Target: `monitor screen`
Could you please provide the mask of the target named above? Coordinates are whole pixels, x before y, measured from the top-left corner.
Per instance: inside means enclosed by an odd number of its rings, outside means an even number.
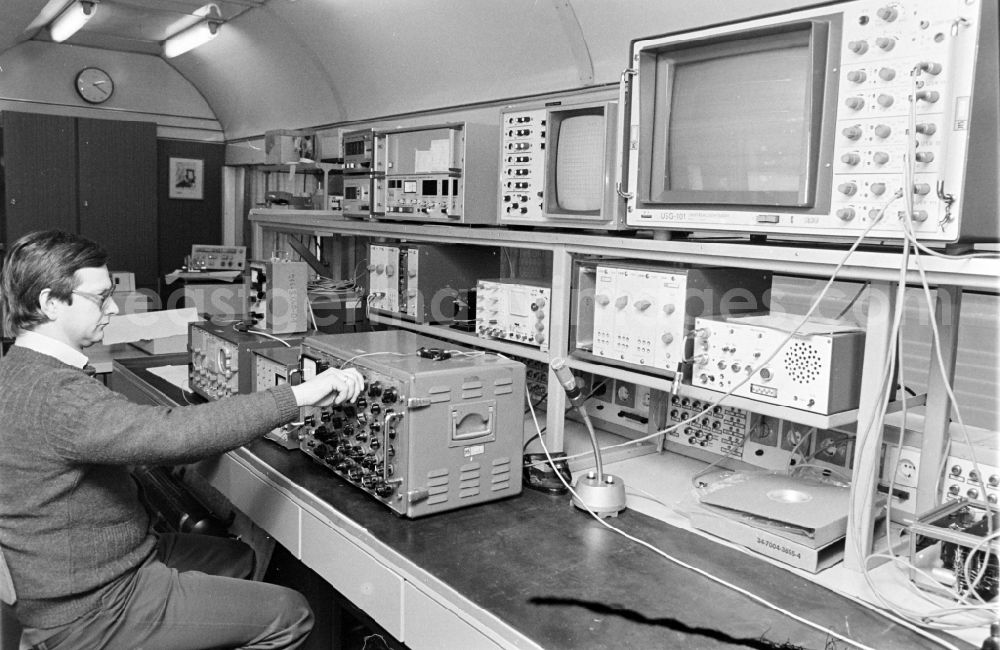
[[[669,48],[658,53],[655,59],[657,93],[654,99],[650,155],[648,160],[646,194],[651,203],[670,203],[790,206],[809,206],[813,200],[815,177],[814,139],[818,136],[823,96],[813,77],[822,77],[822,69],[815,69],[825,49],[814,44],[816,25],[801,22],[792,30]]]
[[[556,128],[554,196],[557,209],[568,212],[599,212],[603,204],[603,188],[605,152],[605,117],[601,108],[565,114],[556,124],[549,124],[548,128]]]

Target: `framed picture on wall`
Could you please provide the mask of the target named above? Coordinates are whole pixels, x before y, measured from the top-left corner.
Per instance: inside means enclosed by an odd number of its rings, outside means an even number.
[[[168,177],[169,187],[169,199],[190,199],[199,200],[203,199],[203,173],[204,161],[200,159],[176,158],[170,157],[169,162],[169,173]]]

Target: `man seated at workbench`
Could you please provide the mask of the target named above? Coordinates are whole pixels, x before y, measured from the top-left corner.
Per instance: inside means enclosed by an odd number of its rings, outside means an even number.
[[[331,369],[295,387],[285,385],[248,395],[238,395],[201,405],[177,408],[136,405],[87,374],[84,349],[100,341],[111,316],[117,312],[105,251],[91,240],[59,231],[29,233],[9,247],[0,276],[0,297],[5,327],[17,340],[0,362],[0,557],[6,560],[16,599],[14,608],[28,642],[38,649],[235,648],[261,649],[298,648],[304,643],[313,625],[312,611],[301,593],[280,586],[241,579],[252,571],[253,552],[239,541],[200,535],[154,535],[128,466],[186,463],[238,447],[298,417],[300,406],[352,402],[364,388],[359,372]]]

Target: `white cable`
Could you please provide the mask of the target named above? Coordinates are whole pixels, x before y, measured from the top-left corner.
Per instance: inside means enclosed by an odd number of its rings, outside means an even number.
[[[267,338],[274,340],[282,344],[287,347],[291,347],[291,345],[286,341],[269,333],[253,328],[247,328],[246,332]],[[234,331],[240,331],[236,329],[234,324]]]
[[[379,351],[375,352],[372,352],[356,355],[342,362],[339,369],[345,368],[348,364],[352,364],[359,358],[375,356],[391,356],[406,357],[415,356],[415,352],[410,354],[387,351]]]
[[[882,208],[877,218],[873,219],[863,233],[859,235],[836,266],[827,282],[803,317],[769,356],[760,363],[758,367],[763,367],[779,354],[784,347],[810,319],[835,281],[841,270],[874,227],[881,219],[888,207],[900,197],[898,195],[891,198]],[[677,423],[650,434],[618,444],[603,447],[602,451],[636,444],[668,434],[684,425],[686,421]],[[689,420],[694,420],[711,411],[744,384],[751,379],[752,375],[748,375],[742,380],[712,402],[698,413],[692,416]],[[585,452],[565,458],[570,459],[586,456],[591,452]]]
[[[967,441],[972,446],[961,418],[956,400],[945,370],[939,334],[934,316],[935,309],[919,254],[921,250],[929,251],[918,242],[913,227],[913,175],[912,162],[915,158],[915,142],[910,138],[903,170],[903,181],[905,209],[900,218],[904,236],[904,244],[898,292],[886,361],[882,364],[885,371],[883,383],[877,397],[880,407],[864,432],[859,428],[858,444],[866,444],[873,431],[879,431],[885,416],[889,395],[888,383],[893,375],[897,357],[896,348],[901,328],[901,317],[906,288],[906,276],[909,266],[910,245],[914,247],[913,256],[921,278],[921,286],[929,308],[935,353],[943,382]],[[883,553],[872,553],[865,555],[862,572],[871,592],[882,605],[896,614],[921,626],[936,629],[965,629],[986,624],[990,621],[967,620],[963,622],[945,623],[940,620],[960,614],[973,615],[986,609],[970,603],[965,597],[958,598],[962,605],[951,608],[939,608],[929,611],[916,611],[889,601],[876,584],[870,573],[870,562],[872,558],[889,557],[896,568],[902,567],[923,575],[930,585],[937,581],[893,552],[893,546],[887,530],[887,551]],[[933,605],[937,605],[911,581],[908,574],[904,582],[910,590]],[[909,134],[915,130],[915,95],[911,94],[911,105],[908,118]],[[891,501],[894,488],[896,468],[893,468],[889,484],[889,503],[887,518],[891,520]],[[900,377],[904,376],[901,347],[898,351]],[[902,433],[906,430],[906,404],[904,399]],[[849,518],[853,521],[855,494],[852,493],[852,505]],[[903,443],[901,434],[896,446],[898,455]],[[857,534],[854,538],[859,555],[864,555],[858,544]],[[956,599],[956,594],[948,594],[952,599]],[[915,76],[910,79],[915,85]]]
[[[877,650],[838,633],[822,625],[809,620],[783,608],[743,588],[723,580],[704,570],[689,564],[657,548],[651,544],[613,526],[584,504],[570,485],[556,468],[555,462],[546,446],[534,408],[531,406],[531,415],[537,431],[539,442],[556,475],[570,493],[598,523],[617,534],[644,547],[676,565],[698,574],[707,579],[744,596],[763,606],[786,616],[804,625],[861,650]]]
[[[306,303],[309,319],[312,324],[312,328],[314,331],[318,331],[318,326],[314,311],[312,306],[312,302],[307,298]]]

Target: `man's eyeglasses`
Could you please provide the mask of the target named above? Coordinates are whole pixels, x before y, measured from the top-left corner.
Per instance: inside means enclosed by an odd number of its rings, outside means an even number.
[[[72,293],[83,297],[98,305],[103,312],[107,312],[111,304],[117,285],[113,284],[109,289],[101,293],[97,294],[82,291],[74,289]]]

